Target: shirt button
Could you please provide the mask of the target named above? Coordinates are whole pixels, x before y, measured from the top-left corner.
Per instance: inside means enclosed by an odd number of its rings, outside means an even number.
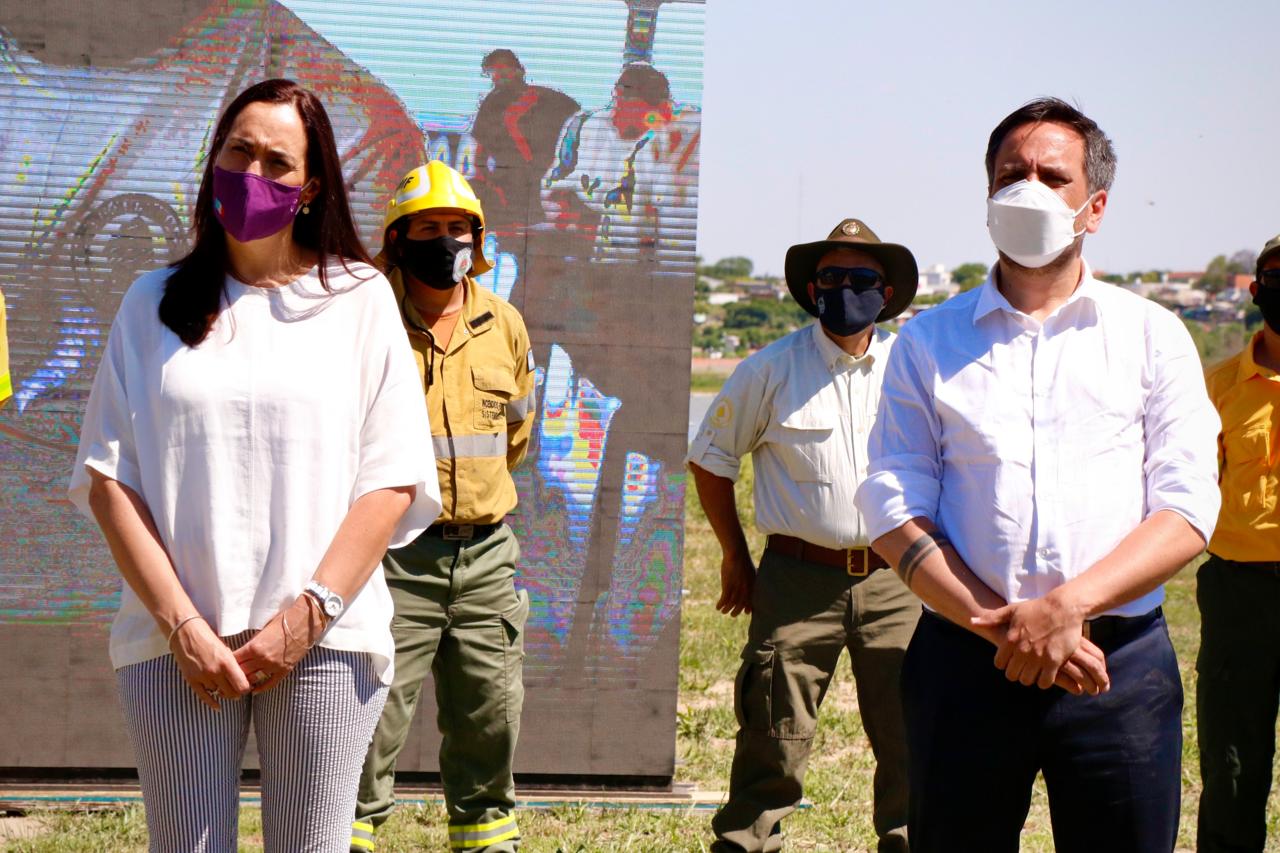
[[[1039,555],[1043,558],[1048,558],[1052,556],[1054,552],[1051,548],[1046,547],[1039,550]]]

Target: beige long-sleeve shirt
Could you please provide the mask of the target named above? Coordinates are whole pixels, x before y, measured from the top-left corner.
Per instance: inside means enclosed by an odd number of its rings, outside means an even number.
[[[860,357],[849,356],[827,337],[817,322],[777,341],[741,362],[713,403],[693,441],[686,460],[714,474],[737,481],[740,457],[751,452],[755,474],[754,499],[756,525],[762,533],[791,535],[830,549],[869,546],[866,528],[852,499],[867,470],[867,440],[876,416],[884,367],[896,336],[877,328],[866,353]]]

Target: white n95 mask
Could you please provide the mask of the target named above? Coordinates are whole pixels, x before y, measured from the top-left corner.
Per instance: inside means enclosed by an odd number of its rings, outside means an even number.
[[[997,249],[1020,265],[1030,268],[1040,268],[1050,263],[1062,254],[1085,230],[1075,231],[1075,218],[1092,202],[1093,194],[1078,210],[1072,211],[1058,194],[1042,182],[1022,180],[1003,188],[987,200],[989,233]]]

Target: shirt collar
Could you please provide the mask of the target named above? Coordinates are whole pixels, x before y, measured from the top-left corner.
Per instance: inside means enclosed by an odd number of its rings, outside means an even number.
[[[1244,348],[1240,356],[1237,381],[1242,382],[1251,378],[1256,375],[1264,379],[1280,379],[1280,374],[1264,366],[1257,363],[1254,357],[1255,349],[1260,343],[1264,332],[1260,329],[1251,339],[1249,345]]]
[[[459,320],[469,334],[479,334],[493,324],[494,318],[491,312],[482,312],[478,318],[479,303],[476,292],[477,285],[471,277],[467,276],[462,283],[464,288],[464,303]],[[401,272],[398,268],[393,268],[386,274],[397,300],[401,307],[406,328],[413,333],[421,333],[422,329],[429,328],[412,302],[407,298]]]
[[[869,366],[873,366],[877,358],[883,357],[887,346],[886,340],[888,335],[877,327],[873,327],[872,335],[867,351],[861,356],[851,356],[832,341],[823,331],[820,321],[816,320],[811,324],[812,336],[819,354],[827,368],[833,372],[843,364],[851,363],[845,359],[852,359],[852,364],[859,365],[865,362]]]
[[[1014,308],[997,286],[995,280],[998,269],[998,262],[990,268],[987,278],[980,289],[975,306],[974,321],[979,320],[996,310],[1002,310],[1013,315],[1023,315],[1020,311]],[[1096,304],[1100,296],[1100,289],[1108,286],[1094,278],[1088,261],[1082,258],[1082,269],[1080,282],[1065,303],[1057,309],[1056,314],[1077,300],[1086,299]]]

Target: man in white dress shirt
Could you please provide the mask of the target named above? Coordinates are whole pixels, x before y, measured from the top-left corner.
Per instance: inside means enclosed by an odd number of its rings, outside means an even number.
[[[1179,815],[1182,687],[1161,610],[1163,583],[1205,547],[1218,513],[1215,411],[1208,400],[1196,351],[1180,319],[1155,304],[1093,278],[1081,255],[1083,236],[1100,228],[1116,164],[1111,142],[1094,122],[1066,102],[1042,98],[1015,111],[993,130],[987,152],[989,229],[1000,257],[984,285],[930,310],[905,326],[887,368],[879,417],[870,439],[871,465],[856,497],[875,544],[928,607],[909,648],[902,676],[911,776],[910,832],[914,851],[1016,851],[1037,771],[1046,778],[1057,851],[1169,851],[1174,845]]]
[[[896,316],[913,300],[918,276],[915,259],[906,247],[882,242],[858,219],[845,219],[824,240],[790,247],[785,264],[787,284],[798,303],[819,320],[765,347],[739,365],[714,402],[691,447],[687,460],[702,504],[722,549],[722,594],[716,608],[731,616],[749,612],[751,622],[733,697],[739,725],[728,800],[713,820],[715,852],[780,850],[780,821],[797,806],[821,703],[844,647],[849,649],[863,723],[876,758],[873,819],[881,851],[906,851],[907,767],[899,684],[902,657],[920,614],[920,603],[870,547],[867,530],[853,503],[854,492],[867,469],[867,439],[879,401],[881,382],[894,335],[873,325]],[[757,572],[749,553],[733,495],[741,456],[753,454],[756,524],[769,538]]]

